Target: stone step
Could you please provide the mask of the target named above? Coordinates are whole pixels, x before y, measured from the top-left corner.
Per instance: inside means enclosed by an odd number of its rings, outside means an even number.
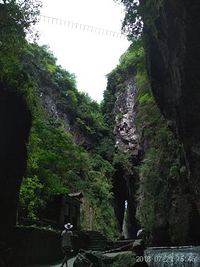
[[[88,247],[87,250],[96,251],[103,251],[105,249],[101,247]]]
[[[99,236],[104,237],[100,232],[94,231],[87,231],[85,232],[91,236]]]
[[[99,240],[95,239],[94,241],[94,239],[89,242],[92,244],[106,244],[106,240]]]
[[[99,245],[89,245],[87,248],[87,250],[96,250],[100,251],[105,249],[105,246]]]
[[[87,231],[87,233],[90,237],[90,243],[87,248],[89,250],[93,250],[100,251],[105,249],[107,241],[106,237],[101,234],[100,232],[96,231]]]

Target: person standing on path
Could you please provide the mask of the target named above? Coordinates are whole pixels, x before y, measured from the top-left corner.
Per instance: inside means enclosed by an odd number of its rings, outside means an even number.
[[[64,256],[64,257],[61,267],[63,267],[65,263],[66,265],[66,267],[68,267],[67,263],[69,255],[71,251],[72,247],[72,243],[71,238],[73,234],[74,233],[70,230],[74,227],[73,226],[71,223],[68,223],[64,225],[65,229],[62,233],[61,235],[62,237],[62,249]]]

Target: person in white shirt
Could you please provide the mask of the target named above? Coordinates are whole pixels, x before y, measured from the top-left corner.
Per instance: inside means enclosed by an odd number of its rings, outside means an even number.
[[[72,244],[71,237],[73,234],[74,233],[70,230],[74,227],[73,226],[71,223],[68,223],[64,225],[65,229],[66,230],[62,231],[61,237],[62,235],[62,250],[64,254],[64,257],[61,267],[63,267],[65,263],[67,267],[68,266],[67,263],[69,254],[70,254],[72,248]]]

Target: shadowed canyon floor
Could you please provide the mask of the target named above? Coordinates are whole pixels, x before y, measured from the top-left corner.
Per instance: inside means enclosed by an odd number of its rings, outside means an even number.
[[[109,257],[113,257],[121,254],[131,253],[131,251],[122,251],[124,252],[109,253],[103,254]],[[60,267],[61,265],[61,260],[60,262],[50,265],[46,265],[34,266],[35,267]],[[73,267],[73,264],[76,258],[77,257],[74,257],[68,260],[68,267]]]

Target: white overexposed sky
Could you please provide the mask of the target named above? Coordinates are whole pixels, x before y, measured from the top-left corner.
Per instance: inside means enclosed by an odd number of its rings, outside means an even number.
[[[49,45],[50,49],[58,60],[57,63],[71,73],[74,73],[76,77],[78,91],[87,92],[92,99],[100,102],[103,98],[103,92],[106,88],[107,81],[105,76],[113,69],[117,66],[120,56],[125,52],[129,45],[129,43],[126,38],[119,38],[107,35],[99,34],[94,32],[74,28],[76,27],[69,27],[54,23],[45,21],[42,18],[36,28],[40,33],[39,45]],[[41,15],[79,23],[109,30],[117,32],[121,32],[121,26],[124,15],[122,6],[114,2],[114,0],[42,0],[43,4],[43,8],[41,10]]]

